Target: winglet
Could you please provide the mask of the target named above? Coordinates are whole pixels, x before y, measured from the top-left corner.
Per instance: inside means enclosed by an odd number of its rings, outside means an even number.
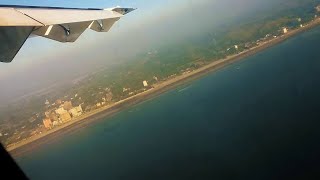
[[[126,8],[116,7],[112,8],[106,9],[109,10],[120,13],[120,14],[125,15],[137,9],[135,8]]]

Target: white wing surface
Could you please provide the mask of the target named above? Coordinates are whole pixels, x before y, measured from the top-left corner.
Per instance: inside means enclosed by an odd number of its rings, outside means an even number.
[[[75,42],[85,30],[89,28],[97,32],[108,32],[113,25],[121,18],[128,13],[134,10],[133,8],[120,8],[120,7],[105,9],[90,9],[72,8],[50,7],[24,6],[1,6],[0,7],[0,62],[11,62],[29,36],[31,35],[35,35],[61,42]]]

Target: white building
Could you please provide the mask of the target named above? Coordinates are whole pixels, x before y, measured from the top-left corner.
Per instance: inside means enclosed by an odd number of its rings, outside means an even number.
[[[50,102],[47,100],[46,99],[45,105],[50,105]]]
[[[155,76],[152,78],[157,81],[158,81],[158,78]]]
[[[59,124],[59,122],[57,121],[53,121],[53,126],[58,126]]]
[[[283,28],[283,32],[285,35],[288,31],[288,29],[287,28]]]
[[[144,81],[143,82],[144,87],[147,87],[148,86],[148,82],[146,80]]]
[[[129,88],[123,88],[123,92],[125,92],[131,89]]]
[[[235,49],[238,50],[238,45],[234,45]]]

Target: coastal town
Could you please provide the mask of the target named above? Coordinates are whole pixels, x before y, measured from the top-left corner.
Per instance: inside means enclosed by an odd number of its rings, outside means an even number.
[[[274,30],[268,32],[258,37],[250,37],[250,41],[238,41],[232,44],[228,43],[222,50],[217,51],[219,55],[208,60],[199,59],[179,69],[163,75],[154,73],[149,76],[143,77],[135,82],[133,86],[128,85],[119,87],[115,85],[106,86],[100,85],[95,89],[87,90],[81,93],[76,87],[71,91],[61,97],[55,98],[51,97],[46,99],[42,99],[42,106],[43,111],[34,113],[26,122],[32,124],[32,128],[28,128],[24,125],[10,132],[6,131],[5,128],[0,129],[0,138],[9,151],[22,146],[66,127],[71,126],[77,122],[84,121],[89,117],[112,108],[133,98],[147,94],[158,90],[182,79],[185,79],[206,69],[219,65],[219,61],[224,63],[229,60],[245,54],[258,48],[274,42],[283,40],[300,31],[318,25],[320,21],[319,15],[320,11],[320,6],[316,6],[312,18],[296,17],[287,24],[273,27]],[[156,56],[159,52],[152,51],[145,54],[146,57]],[[87,82],[83,82],[77,86],[81,86]]]
[[[118,103],[113,101],[113,95],[109,87],[104,89],[104,90],[99,92],[100,95],[103,94],[95,104],[87,105],[85,109],[82,108],[85,102],[76,94],[73,97],[69,98],[66,95],[64,98],[58,99],[51,103],[49,100],[46,100],[43,105],[44,105],[45,112],[38,113],[34,116],[30,118],[31,122],[41,118],[42,119],[42,123],[37,124],[37,128],[33,129],[28,137],[21,138],[21,134],[25,132],[20,130],[20,133],[14,133],[12,137],[14,137],[17,141],[7,146],[8,150],[9,149],[16,146],[24,142],[27,142],[35,138],[40,137],[44,135],[64,127],[70,125],[74,122],[76,122],[94,114],[94,112],[110,107]],[[153,87],[149,86],[147,80],[142,82],[143,92]],[[137,92],[128,92],[128,96],[132,96]],[[130,90],[130,89],[123,88],[124,93]],[[7,134],[1,134],[1,136],[5,136]],[[78,102],[78,104],[73,104],[76,103]],[[24,129],[23,127],[20,129]]]

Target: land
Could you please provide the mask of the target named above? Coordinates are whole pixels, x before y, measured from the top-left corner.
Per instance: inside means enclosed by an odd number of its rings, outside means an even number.
[[[42,133],[8,147],[7,149],[12,155],[16,157],[32,151],[35,148],[58,139],[68,134],[79,130],[90,125],[92,122],[102,119],[100,118],[110,117],[118,112],[131,107],[145,101],[158,96],[167,91],[173,89],[197,79],[211,72],[213,72],[233,63],[255,54],[284,41],[302,32],[306,31],[319,25],[320,23],[320,19],[318,18],[312,20],[303,26],[299,28],[291,30],[287,33],[278,36],[273,38],[269,38],[262,41],[257,45],[225,57],[209,63],[199,68],[197,68],[186,71],[180,75],[172,76],[164,81],[155,83],[151,88],[111,104],[89,112],[78,118],[77,118],[70,122],[48,131]]]

